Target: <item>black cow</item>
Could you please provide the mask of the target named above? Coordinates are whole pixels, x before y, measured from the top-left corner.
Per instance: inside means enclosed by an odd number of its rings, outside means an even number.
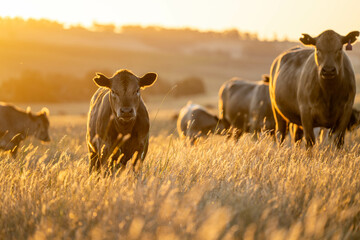
[[[145,105],[140,94],[140,89],[151,86],[156,81],[157,77],[157,73],[146,73],[141,79],[128,70],[118,70],[110,79],[99,72],[93,80],[100,88],[96,91],[91,100],[87,126],[87,143],[90,156],[90,166],[89,170],[90,174],[94,169],[100,172],[102,168],[106,171],[113,169],[115,170],[122,166],[126,165],[127,161],[136,153],[135,165],[138,159],[144,160],[148,150],[149,130],[149,116]]]
[[[34,136],[38,139],[42,141],[46,142],[50,141],[49,132],[48,133],[49,125],[49,121],[48,119],[49,111],[47,108],[43,108],[40,112],[36,113],[32,113],[29,108],[25,111],[17,107],[1,102],[0,105],[0,148],[6,151],[10,151],[11,155],[15,158],[21,141],[25,140],[29,136]]]

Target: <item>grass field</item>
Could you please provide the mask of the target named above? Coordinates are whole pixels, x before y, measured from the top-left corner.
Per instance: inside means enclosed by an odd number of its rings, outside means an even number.
[[[86,143],[85,145],[86,115],[51,116],[51,141],[48,145],[32,139],[25,141],[16,160],[12,159],[5,153],[0,153],[0,239],[360,239],[360,157],[360,131],[347,136],[344,149],[336,150],[330,147],[317,145],[310,151],[306,151],[304,146],[296,147],[288,145],[277,147],[270,138],[263,138],[256,142],[247,134],[237,142],[224,140],[221,136],[210,137],[191,148],[174,134],[175,122],[170,120],[170,114],[161,111],[151,113],[152,126],[149,152],[142,168],[135,172],[128,168],[119,177],[97,179],[95,175],[89,176]]]

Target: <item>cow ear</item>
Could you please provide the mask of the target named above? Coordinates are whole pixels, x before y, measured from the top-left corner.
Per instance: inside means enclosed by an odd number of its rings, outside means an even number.
[[[269,75],[265,74],[263,74],[262,77],[262,81],[265,83],[269,83],[270,77]]]
[[[303,34],[302,33],[303,37],[299,39],[304,45],[316,45],[316,39],[307,34]]]
[[[45,107],[43,107],[40,112],[40,113],[45,115],[47,118],[49,115],[49,109]]]
[[[26,109],[26,113],[30,118],[31,119],[33,120],[35,117],[32,113],[31,111],[31,107],[29,105]]]
[[[143,88],[149,87],[155,82],[157,78],[157,74],[155,73],[148,73],[146,74],[142,77],[139,79],[139,84],[140,88],[145,89]]]
[[[100,73],[96,73],[96,75],[93,79],[93,80],[96,84],[97,86],[101,87],[105,87],[110,88],[111,86],[111,84],[110,79],[109,79],[104,75]]]
[[[359,36],[359,31],[354,31],[349,33],[344,37],[342,39],[342,44],[345,44],[350,42],[350,44],[356,41],[358,36]]]

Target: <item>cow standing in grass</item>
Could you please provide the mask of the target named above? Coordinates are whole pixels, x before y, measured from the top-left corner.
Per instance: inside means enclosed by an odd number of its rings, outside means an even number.
[[[29,108],[25,111],[18,108],[14,106],[4,103],[0,103],[0,149],[10,152],[13,158],[15,158],[17,154],[21,141],[25,140],[28,136],[33,136],[42,141],[46,142],[50,141],[48,130],[49,126],[49,122],[48,118],[49,112],[47,108],[43,108],[40,112],[36,113],[32,113]]]
[[[120,70],[114,74],[110,79],[99,72],[93,80],[100,88],[96,91],[91,100],[87,126],[87,141],[90,157],[90,173],[94,170],[100,171],[103,167],[105,170],[117,168],[123,166],[137,153],[134,166],[138,159],[144,160],[148,150],[149,130],[149,116],[145,105],[140,94],[140,89],[151,86],[156,81],[157,77],[157,73],[148,73],[140,78],[136,76],[131,72],[127,70]]]
[[[271,107],[269,92],[269,77],[265,74],[262,81],[251,81],[235,78],[232,79],[224,83],[219,90],[219,115],[221,120],[223,121],[226,128],[232,127],[236,138],[240,137],[245,132],[255,133],[255,135],[262,130],[273,133],[275,128],[275,123]]]
[[[197,139],[201,137],[206,138],[209,133],[221,133],[224,129],[223,123],[219,119],[218,117],[210,113],[203,107],[197,104],[193,104],[189,101],[188,104],[181,109],[178,117],[177,124],[177,130],[180,137],[185,138],[185,137],[189,138],[191,145],[193,145]]]
[[[350,119],[355,96],[355,78],[354,71],[349,58],[343,51],[343,45],[355,42],[359,32],[355,30],[344,37],[331,30],[327,30],[314,38],[305,33],[300,40],[303,44],[315,47],[311,49],[299,49],[291,50],[282,54],[274,60],[270,72],[270,83],[269,87],[272,106],[276,123],[276,128],[280,133],[280,142],[283,142],[286,135],[288,121],[302,126],[304,133],[307,147],[311,147],[315,142],[314,127],[322,127],[329,128],[337,146],[340,147],[344,144],[344,139],[345,131]]]

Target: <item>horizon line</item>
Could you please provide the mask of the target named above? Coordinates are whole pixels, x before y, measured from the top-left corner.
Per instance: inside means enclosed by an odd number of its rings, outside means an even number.
[[[75,22],[69,23],[59,20],[42,17],[34,17],[12,16],[0,16],[0,19],[20,19],[26,21],[32,20],[39,21],[43,20],[59,24],[63,26],[63,29],[69,29],[73,28],[80,27],[84,28],[90,31],[101,32],[101,31],[96,30],[96,25],[103,26],[113,26],[115,27],[113,31],[115,33],[121,33],[121,28],[131,26],[145,28],[158,28],[168,30],[189,30],[196,31],[202,33],[224,33],[236,30],[240,34],[248,34],[256,37],[257,40],[262,41],[296,42],[299,39],[293,39],[287,36],[280,38],[277,37],[277,33],[273,32],[273,37],[263,37],[259,36],[259,32],[248,31],[244,30],[234,27],[224,28],[220,30],[218,29],[211,29],[207,28],[205,29],[192,26],[168,26],[160,24],[145,24],[137,23],[119,24],[112,22],[99,22],[95,20],[92,21],[91,24],[86,24],[79,22]]]

